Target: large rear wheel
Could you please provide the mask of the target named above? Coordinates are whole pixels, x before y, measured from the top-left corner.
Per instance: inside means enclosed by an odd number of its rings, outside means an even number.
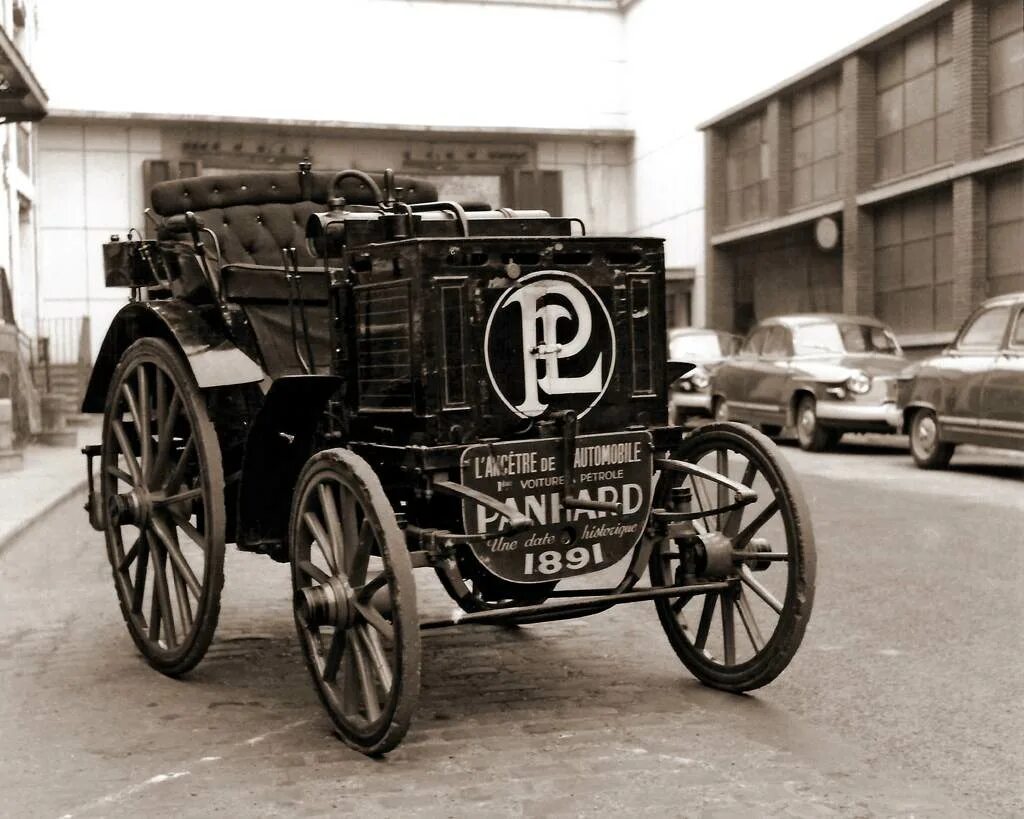
[[[692,532],[658,542],[650,561],[652,586],[725,582],[726,589],[655,600],[659,618],[673,648],[686,667],[704,684],[736,693],[758,688],[772,681],[790,662],[801,642],[814,601],[815,551],[809,512],[792,472],[775,445],[763,435],[746,426],[733,423],[716,423],[702,427],[684,440],[673,457],[728,477],[756,490],[759,499],[752,504],[722,513],[714,511],[732,503],[733,492],[709,479],[676,472],[663,471],[656,488],[655,507],[675,511],[689,510],[704,513],[692,522]]]
[[[111,381],[103,422],[100,479],[107,549],[121,610],[132,639],[151,665],[167,675],[179,675],[192,669],[204,656],[217,626],[223,580],[225,526],[223,475],[216,433],[195,380],[178,353],[166,341],[145,337],[130,346],[116,368]]]
[[[405,540],[377,476],[363,459],[344,448],[319,451],[305,465],[295,490],[289,528],[289,538],[296,624],[301,648],[318,693],[341,738],[354,749],[373,756],[394,748],[406,734],[418,699],[420,679],[420,636],[411,563]]]

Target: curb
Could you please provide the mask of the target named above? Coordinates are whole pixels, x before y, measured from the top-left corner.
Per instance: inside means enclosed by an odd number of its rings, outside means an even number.
[[[46,515],[58,506],[76,494],[87,490],[88,484],[88,478],[83,478],[59,493],[36,512],[20,522],[11,529],[0,535],[0,558],[4,555],[11,543]]]

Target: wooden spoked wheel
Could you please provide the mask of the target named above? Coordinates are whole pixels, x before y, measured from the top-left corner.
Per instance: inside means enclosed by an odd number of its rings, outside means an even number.
[[[713,422],[684,439],[673,458],[725,475],[756,490],[759,499],[752,504],[719,514],[714,511],[733,502],[733,492],[708,479],[675,472],[662,472],[656,490],[655,507],[708,512],[692,522],[692,534],[661,540],[651,557],[650,570],[652,585],[677,585],[710,582],[727,583],[727,589],[655,600],[659,618],[674,649],[686,667],[704,684],[734,692],[751,690],[771,682],[790,662],[802,640],[814,599],[815,551],[809,512],[790,468],[772,442],[746,425]]]
[[[107,549],[119,602],[130,635],[151,666],[168,675],[185,674],[201,660],[209,646],[218,621],[223,575],[225,529],[223,474],[217,436],[193,376],[177,352],[163,340],[148,337],[132,343],[117,366],[110,385],[103,422],[100,478]]]
[[[289,528],[291,564],[297,631],[306,662],[320,697],[343,741],[365,754],[381,754],[395,747],[407,731],[418,699],[420,675],[420,638],[411,563],[405,540],[377,476],[363,459],[343,448],[319,452],[306,463],[295,490]]]

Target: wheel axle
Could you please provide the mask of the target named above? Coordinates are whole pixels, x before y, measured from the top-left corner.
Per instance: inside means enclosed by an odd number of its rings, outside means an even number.
[[[355,608],[352,604],[354,593],[347,581],[337,576],[331,576],[328,581],[320,585],[300,588],[295,593],[294,603],[300,618],[310,626],[334,626],[342,628],[349,628],[354,623]]]

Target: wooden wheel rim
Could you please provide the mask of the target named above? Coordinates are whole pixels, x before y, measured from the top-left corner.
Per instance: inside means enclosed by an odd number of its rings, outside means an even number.
[[[760,474],[770,486],[773,498],[754,507],[762,512],[778,507],[758,524],[762,513],[753,510],[731,520],[726,512],[717,529],[734,539],[753,539],[764,525],[780,515],[786,543],[772,543],[772,553],[786,552],[786,579],[785,596],[771,594],[747,563],[739,563],[727,578],[731,587],[729,592],[694,596],[680,605],[680,598],[656,601],[659,616],[672,644],[683,663],[703,682],[732,690],[748,690],[770,682],[786,665],[801,641],[813,601],[815,565],[814,541],[806,506],[784,461],[778,461],[774,445],[759,433],[736,424],[714,424],[705,427],[684,441],[677,457],[722,472],[722,452],[742,455],[746,460],[741,478],[733,468],[732,477],[752,486]],[[652,582],[659,586],[673,581],[680,562],[678,547],[666,539],[657,546],[650,563]],[[771,633],[766,637],[750,605],[754,597],[773,610],[778,609]],[[746,639],[753,653],[741,661],[728,657],[730,640],[723,635],[731,627],[733,652],[738,651],[739,640]],[[716,628],[722,629],[722,657],[708,653],[706,641]],[[668,495],[669,483],[660,479],[655,505],[663,505]],[[695,607],[700,613],[695,629],[686,621],[685,614],[693,616]],[[710,499],[710,507],[722,505],[723,496]],[[769,603],[760,595],[766,591],[773,602]],[[709,505],[702,498],[696,504]]]
[[[209,645],[219,612],[219,595],[223,577],[224,522],[222,473],[216,435],[190,375],[167,343],[147,338],[130,347],[112,378],[103,425],[99,485],[105,508],[105,537],[115,585],[130,634],[151,663],[166,673],[179,674],[195,666]],[[149,436],[138,436],[137,429],[150,428]]]
[[[311,596],[326,601],[318,612],[331,622],[311,622],[308,611],[296,604],[295,619],[301,647],[320,696],[343,739],[363,753],[381,753],[395,746],[407,730],[419,688],[419,635],[411,567],[403,537],[376,477],[365,462],[346,450],[327,450],[311,458],[299,481],[291,518],[290,541],[293,588],[297,603]]]

